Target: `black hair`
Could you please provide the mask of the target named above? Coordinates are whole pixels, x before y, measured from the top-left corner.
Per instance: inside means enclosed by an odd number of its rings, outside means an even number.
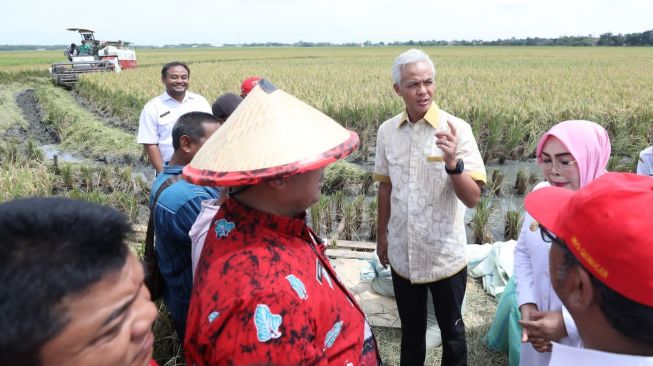
[[[203,137],[205,132],[203,125],[206,123],[220,123],[219,120],[210,113],[202,112],[189,112],[179,117],[179,118],[173,128],[172,133],[172,140],[174,151],[178,150],[180,146],[180,140],[183,135],[189,136],[193,141],[197,141]]]
[[[70,319],[62,302],[67,298],[85,291],[108,275],[119,272],[125,265],[129,250],[124,241],[132,229],[126,216],[111,208],[90,203],[63,198],[29,198],[0,203],[0,299],[0,323],[3,329],[0,333],[0,365],[39,366],[41,347],[64,329]]]
[[[163,79],[164,77],[165,79],[168,69],[173,68],[171,67],[181,66],[185,68],[187,72],[189,77],[190,77],[190,70],[187,64],[179,61],[175,61],[167,63],[163,66],[161,73]]]
[[[558,271],[564,271],[576,265],[580,266],[585,269],[591,280],[600,309],[610,325],[616,330],[624,336],[634,341],[644,344],[652,344],[653,342],[653,312],[653,307],[639,303],[627,298],[613,290],[599,280],[583,266],[564,244],[564,259]]]

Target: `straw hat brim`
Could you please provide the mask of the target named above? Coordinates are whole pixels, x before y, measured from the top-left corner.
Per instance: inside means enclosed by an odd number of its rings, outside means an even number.
[[[358,147],[359,139],[356,133],[348,130],[323,113],[291,95],[275,87],[263,78],[227,120],[203,145],[183,171],[183,175],[189,182],[200,185],[227,186],[254,185],[265,179],[286,177],[321,168],[352,153]]]
[[[278,178],[282,178],[322,168],[349,155],[358,148],[359,140],[358,135],[354,132],[351,132],[351,136],[347,141],[320,155],[310,158],[279,166],[261,169],[245,171],[225,172],[220,172],[203,169],[197,169],[187,165],[183,170],[183,175],[189,182],[199,185],[231,186],[252,185],[256,184],[265,179]]]

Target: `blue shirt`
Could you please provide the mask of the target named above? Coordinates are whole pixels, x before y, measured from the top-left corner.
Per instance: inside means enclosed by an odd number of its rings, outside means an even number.
[[[184,166],[182,165],[178,165],[170,166],[168,162],[164,162],[163,169],[162,173],[157,176],[156,177],[152,184],[151,193],[149,199],[150,205],[150,209],[152,209],[152,204],[155,195],[158,190],[165,181],[172,176],[181,174]]]
[[[183,340],[192,285],[191,240],[188,234],[200,211],[202,200],[218,198],[221,192],[216,188],[194,185],[183,180],[179,180],[164,190],[160,194],[154,209],[155,243],[155,248],[158,265],[165,282],[164,295],[164,300],[170,311],[179,337]],[[170,166],[166,165],[162,174],[157,177],[152,186],[152,199],[157,190],[170,176],[181,173],[183,166]]]

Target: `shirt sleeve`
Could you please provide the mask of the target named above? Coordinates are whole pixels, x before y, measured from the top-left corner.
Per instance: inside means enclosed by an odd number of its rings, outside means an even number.
[[[381,182],[390,182],[388,163],[386,152],[384,133],[386,125],[384,122],[379,128],[377,135],[376,146],[375,159],[375,163],[373,176],[374,180]]]
[[[475,181],[486,183],[487,181],[485,167],[470,125],[461,120],[455,126],[458,138],[457,158],[463,159],[465,168],[464,169],[465,173],[469,174]]]
[[[526,212],[524,220],[514,253],[514,273],[517,290],[518,300],[518,306],[528,303],[536,303],[535,295],[533,291],[534,285],[532,260],[526,244],[527,233],[533,220],[531,216]]]
[[[139,123],[139,127],[137,139],[137,143],[142,144],[159,144],[159,137],[155,108],[150,104],[152,103],[147,103],[144,107],[141,113]]]
[[[315,340],[315,326],[318,314],[312,314],[301,302],[296,295],[283,287],[277,287],[253,292],[245,298],[222,301],[223,308],[212,309],[211,299],[206,299],[208,303],[202,305],[201,314],[197,317],[189,314],[186,342],[187,365],[205,365],[233,364],[238,365],[270,364],[277,365],[327,365],[327,360],[322,349]]]

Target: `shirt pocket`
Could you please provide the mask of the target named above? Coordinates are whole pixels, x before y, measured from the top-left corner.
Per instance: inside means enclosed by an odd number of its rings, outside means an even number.
[[[424,146],[423,151],[423,155],[425,156],[425,160],[429,163],[443,163],[443,154],[442,150],[437,147],[435,143],[435,138],[432,139],[432,141],[426,140],[422,142]]]

